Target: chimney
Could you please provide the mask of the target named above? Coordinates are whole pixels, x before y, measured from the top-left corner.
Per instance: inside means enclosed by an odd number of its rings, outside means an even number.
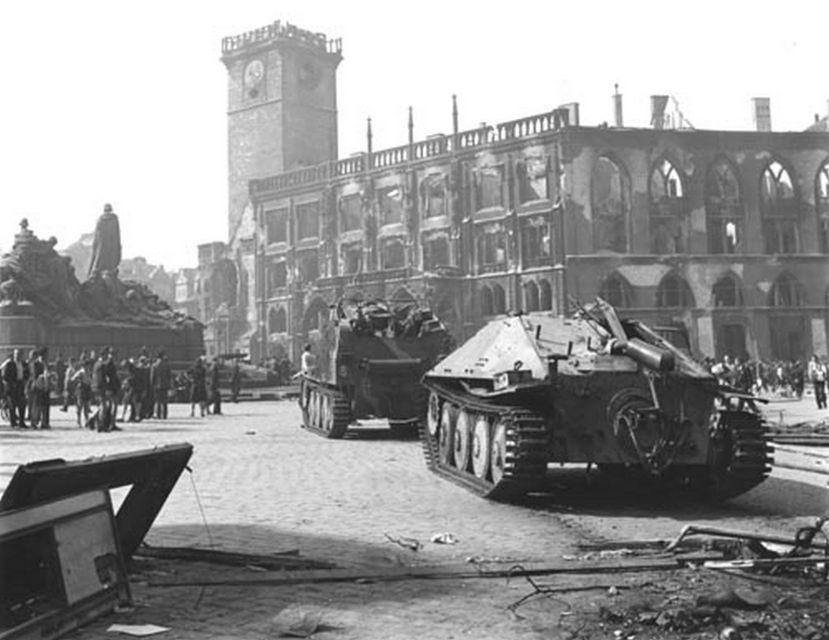
[[[663,129],[665,121],[665,111],[669,97],[666,95],[653,95],[650,97],[651,105],[651,124],[654,129]]]
[[[622,97],[618,90],[619,86],[618,84],[614,84],[614,90],[615,92],[613,96],[614,108],[614,118],[615,126],[620,128],[623,127],[623,120]]]
[[[753,119],[756,131],[764,132],[768,132],[772,131],[771,123],[770,98],[764,97],[757,97],[752,98],[753,108]]]

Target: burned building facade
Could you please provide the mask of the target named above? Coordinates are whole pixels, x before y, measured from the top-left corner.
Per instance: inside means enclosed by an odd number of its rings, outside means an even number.
[[[500,124],[459,131],[455,106],[452,133],[416,141],[410,114],[408,144],[375,152],[369,125],[366,152],[343,159],[329,156],[336,147],[336,114],[325,128],[314,164],[284,155],[276,170],[231,170],[231,182],[247,175],[247,201],[231,199],[229,257],[240,273],[238,345],[260,359],[277,351],[297,355],[302,343],[314,340],[331,304],[343,296],[425,300],[444,320],[458,341],[467,337],[491,317],[513,311],[567,312],[573,300],[589,301],[598,294],[617,306],[622,314],[687,332],[691,348],[700,354],[790,359],[827,351],[829,260],[829,132],[772,132],[767,124],[768,104],[757,101],[757,131],[691,130],[684,122],[665,120],[663,97],[655,97],[652,128],[622,127],[620,103],[616,126],[581,126],[577,104]],[[302,92],[302,78],[312,77],[331,91],[340,49],[321,35],[291,39],[278,30],[243,37],[226,57],[232,94],[247,81],[233,78],[258,59],[290,49],[299,63],[281,63],[280,80]],[[269,154],[263,141],[245,147],[251,156]],[[293,116],[320,119],[319,104]],[[294,136],[295,119],[286,118],[282,140]],[[311,101],[336,97],[307,87]],[[235,116],[231,110],[231,164]]]

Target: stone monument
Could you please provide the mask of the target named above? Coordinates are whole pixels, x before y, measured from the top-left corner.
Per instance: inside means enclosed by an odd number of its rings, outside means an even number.
[[[48,347],[50,355],[61,352],[66,356],[110,346],[118,350],[120,358],[135,355],[145,346],[153,352],[164,349],[172,362],[190,363],[203,352],[203,326],[197,320],[174,311],[145,285],[134,281],[122,281],[118,276],[121,251],[119,221],[111,206],[107,204],[97,223],[88,278],[83,282],[78,281],[71,259],[56,253],[56,238],[40,239],[29,228],[28,220],[22,220],[11,251],[0,258],[0,352],[14,348]]]

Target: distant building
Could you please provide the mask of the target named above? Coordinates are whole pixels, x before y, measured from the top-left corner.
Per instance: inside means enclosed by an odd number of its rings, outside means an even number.
[[[576,103],[518,120],[460,131],[455,108],[452,133],[415,141],[410,120],[408,144],[375,152],[369,128],[366,154],[336,159],[335,69],[340,59],[340,43],[287,25],[277,24],[223,41],[223,58],[229,73],[230,200],[228,245],[210,258],[226,270],[222,286],[230,286],[236,271],[236,299],[225,290],[221,303],[228,306],[223,340],[262,359],[284,348],[296,357],[301,343],[315,338],[330,304],[342,296],[413,298],[428,302],[461,341],[492,317],[512,311],[569,311],[571,300],[589,301],[599,294],[627,314],[659,326],[684,326],[697,353],[782,359],[804,358],[813,351],[826,354],[829,312],[829,132],[816,126],[805,132],[772,132],[769,100],[754,99],[756,131],[694,131],[678,110],[670,111],[668,96],[652,96],[652,128],[627,128],[622,123],[621,95],[614,96],[615,126],[582,126]]]
[[[200,320],[199,313],[199,273],[198,269],[190,268],[183,268],[178,271],[175,278],[175,290],[173,307],[175,311],[182,313]]]

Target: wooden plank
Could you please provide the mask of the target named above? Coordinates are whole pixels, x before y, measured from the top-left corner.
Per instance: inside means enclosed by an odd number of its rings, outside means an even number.
[[[155,587],[197,586],[275,586],[307,583],[362,582],[383,582],[417,580],[459,580],[482,579],[559,574],[595,574],[674,570],[689,563],[698,564],[723,558],[722,554],[709,552],[645,558],[589,561],[572,561],[483,564],[469,563],[427,567],[396,567],[379,571],[347,569],[332,570],[288,571],[272,576],[259,575],[247,577],[152,580],[149,585]]]

